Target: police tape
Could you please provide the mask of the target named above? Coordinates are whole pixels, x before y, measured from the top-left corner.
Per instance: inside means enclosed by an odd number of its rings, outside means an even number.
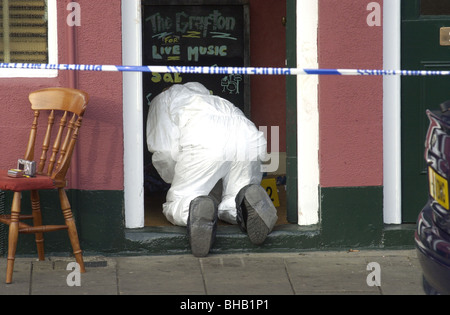
[[[436,70],[432,71],[426,70],[376,70],[354,69],[311,69],[289,68],[263,67],[231,67],[209,66],[134,66],[112,65],[92,65],[70,64],[47,64],[25,63],[0,63],[0,74],[2,69],[50,70],[73,71],[115,72],[143,72],[166,73],[196,74],[215,75],[219,74],[226,75],[234,74],[235,75],[279,75],[283,76],[298,75],[332,75],[355,76],[450,76],[450,71],[442,71]]]

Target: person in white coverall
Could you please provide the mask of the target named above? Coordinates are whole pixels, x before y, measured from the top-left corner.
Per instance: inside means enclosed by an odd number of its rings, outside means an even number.
[[[147,123],[147,146],[152,155],[152,163],[164,181],[171,184],[163,208],[164,215],[174,225],[187,226],[191,239],[191,248],[200,247],[196,256],[205,256],[214,240],[217,218],[232,224],[240,224],[241,229],[248,232],[251,214],[255,214],[256,219],[267,231],[256,231],[255,243],[261,243],[265,237],[272,229],[277,218],[276,210],[260,184],[262,178],[261,160],[265,158],[267,143],[262,132],[257,129],[253,123],[246,118],[242,111],[225,99],[213,95],[200,83],[191,82],[183,85],[174,85],[154,98],[150,104]],[[208,195],[221,178],[223,186],[222,199],[218,205]],[[250,208],[250,215],[245,208],[243,214],[239,212],[241,203],[245,207],[243,198],[248,208],[252,206],[247,201],[253,199],[255,204],[264,200],[262,210]],[[199,246],[192,244],[192,238],[197,236],[205,238],[204,231],[206,225],[206,234],[214,234]],[[253,186],[253,192],[245,192],[249,186]],[[236,198],[241,191],[241,196],[237,202]]]

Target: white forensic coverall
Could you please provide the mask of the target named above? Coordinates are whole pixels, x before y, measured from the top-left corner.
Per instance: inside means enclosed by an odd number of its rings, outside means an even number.
[[[262,178],[261,161],[265,159],[267,144],[264,133],[258,130],[253,123],[246,118],[242,111],[225,99],[212,95],[201,83],[192,82],[182,85],[174,85],[154,98],[150,104],[147,125],[147,143],[149,151],[153,153],[152,160],[154,166],[164,181],[171,184],[163,208],[163,213],[173,225],[187,226],[190,202],[198,196],[208,195],[219,180],[223,180],[222,199],[218,208],[219,219],[236,225],[236,209],[235,198],[241,188],[249,184],[260,184]]]

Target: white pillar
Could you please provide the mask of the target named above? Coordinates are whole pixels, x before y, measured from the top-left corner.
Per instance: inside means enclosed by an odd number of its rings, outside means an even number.
[[[318,76],[298,76],[297,98],[298,140],[298,205],[299,209],[298,218],[299,225],[312,225],[319,223],[319,189],[320,179],[318,153],[319,149],[319,124],[318,101]],[[318,0],[297,0],[297,68],[318,68],[317,32],[318,26]]]
[[[401,76],[385,76],[383,80],[383,152],[383,163],[384,167],[383,172],[384,202],[383,209],[384,223],[389,224],[401,224],[401,127]],[[393,70],[399,70],[401,67],[401,0],[389,0],[384,2],[383,45],[384,69]]]
[[[142,73],[138,72],[125,72],[123,75],[123,122],[124,144],[124,191],[125,213],[125,224],[127,228],[140,228],[144,227],[144,211],[143,170],[143,146],[144,142],[143,127],[143,102],[142,98],[143,92]],[[138,66],[142,65],[141,12],[141,0],[122,0],[122,29],[123,65]]]

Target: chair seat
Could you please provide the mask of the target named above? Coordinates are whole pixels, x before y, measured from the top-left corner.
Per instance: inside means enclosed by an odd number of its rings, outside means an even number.
[[[0,170],[0,190],[19,192],[30,190],[43,190],[54,189],[58,187],[56,182],[51,178],[49,176],[39,175],[35,177],[29,178],[25,177],[17,178],[13,178],[8,176],[8,170]]]

